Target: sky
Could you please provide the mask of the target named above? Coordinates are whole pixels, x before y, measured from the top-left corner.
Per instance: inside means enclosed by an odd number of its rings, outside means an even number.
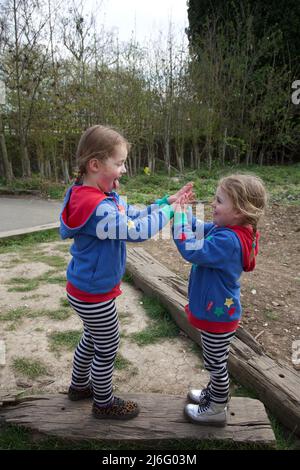
[[[97,12],[97,19],[100,24],[104,24],[106,30],[115,30],[121,41],[126,41],[131,39],[133,30],[135,32],[135,37],[137,41],[143,43],[145,39],[158,36],[159,31],[168,32],[170,20],[173,24],[173,30],[181,35],[188,23],[187,18],[187,11],[186,0],[90,0],[92,5],[98,5]]]

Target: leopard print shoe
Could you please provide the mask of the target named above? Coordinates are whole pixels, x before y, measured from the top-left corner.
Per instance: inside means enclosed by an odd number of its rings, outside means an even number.
[[[74,401],[90,398],[93,396],[93,391],[91,383],[90,382],[89,386],[83,389],[76,389],[71,386],[69,388],[68,392],[68,396],[69,400]]]
[[[123,400],[115,396],[112,406],[102,407],[97,406],[94,402],[92,409],[93,416],[99,419],[108,419],[125,420],[133,418],[137,416],[140,410],[139,409],[138,404],[132,401],[127,400]]]

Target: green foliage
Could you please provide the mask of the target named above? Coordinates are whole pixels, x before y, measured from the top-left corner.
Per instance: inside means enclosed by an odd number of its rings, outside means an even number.
[[[299,59],[300,42],[298,33],[300,26],[300,6],[298,0],[288,0],[284,2],[276,0],[271,0],[267,2],[260,0],[245,0],[242,2],[235,0],[229,0],[225,2],[222,0],[216,0],[213,2],[210,0],[203,0],[200,2],[197,0],[188,0],[188,15],[189,23],[188,34],[192,42],[197,41],[197,35],[200,35],[203,27],[208,18],[214,16],[218,18],[219,23],[224,22],[236,21],[235,27],[239,27],[237,21],[240,15],[248,14],[253,16],[254,31],[256,38],[261,38],[266,32],[270,32],[276,28],[282,33],[283,40],[288,48],[290,56],[297,66],[297,56]],[[290,11],[291,15],[286,15],[286,11]]]
[[[66,330],[68,331],[58,332],[52,332],[49,336],[51,348],[51,350],[55,351],[59,351],[60,349],[75,350],[82,336],[82,332],[77,330]]]
[[[142,300],[144,308],[151,321],[149,326],[148,326],[143,330],[139,332],[133,333],[131,336],[140,346],[150,344],[152,344],[165,338],[172,338],[178,336],[180,330],[178,326],[174,323],[166,309],[161,305],[157,299],[143,296]]]
[[[9,292],[25,292],[37,289],[41,283],[58,284],[65,285],[66,279],[65,275],[56,275],[56,270],[50,270],[43,274],[32,278],[12,278],[5,284],[14,286],[8,289]]]
[[[20,307],[11,309],[6,312],[1,313],[0,317],[0,321],[9,321],[14,322],[15,326],[19,326],[21,318],[36,318],[48,316],[47,317],[53,320],[65,320],[72,315],[72,310],[70,307],[66,308],[64,307],[52,310],[45,309],[41,310],[33,310],[27,306],[23,306],[25,307]]]
[[[13,362],[13,367],[15,371],[24,375],[32,379],[36,379],[38,377],[42,375],[46,375],[47,373],[47,367],[41,361],[37,360],[33,360],[25,358],[15,358]]]
[[[299,118],[291,102],[291,84],[299,67],[299,19],[300,5],[297,0],[262,2],[229,0],[205,1],[190,0],[188,5],[189,21],[189,35],[193,43],[192,49],[185,48],[173,38],[163,36],[148,46],[142,46],[134,40],[119,47],[116,38],[110,38],[110,48],[105,34],[89,34],[92,18],[82,17],[74,7],[65,18],[65,39],[61,47],[56,34],[52,35],[53,47],[46,49],[40,36],[51,26],[39,2],[35,2],[31,16],[22,2],[16,19],[5,1],[0,7],[3,20],[3,47],[0,52],[0,59],[5,75],[7,95],[7,106],[3,107],[4,134],[9,162],[12,166],[14,176],[24,178],[12,182],[6,164],[2,186],[26,190],[30,187],[46,196],[61,199],[65,190],[64,182],[69,184],[74,177],[76,148],[82,131],[93,124],[100,123],[112,125],[119,129],[133,144],[128,160],[129,173],[134,175],[149,167],[149,176],[163,168],[171,175],[174,170],[183,174],[185,168],[199,169],[207,165],[210,170],[214,162],[276,163],[299,160]],[[145,204],[154,192],[135,192],[134,199]],[[43,19],[40,30],[33,18]],[[65,16],[62,4],[58,9],[58,15]],[[28,34],[15,34],[15,29],[20,32],[25,28]]]
[[[0,239],[0,253],[5,253],[9,252],[22,250],[26,247],[32,247],[39,243],[44,243],[42,242],[48,243],[52,241],[59,241],[60,239],[59,234],[57,229],[50,229],[52,230],[47,230],[40,232],[33,233],[26,235],[7,238]]]
[[[115,369],[120,370],[126,369],[132,365],[131,361],[127,360],[121,353],[118,353],[115,360],[115,364],[114,365]]]

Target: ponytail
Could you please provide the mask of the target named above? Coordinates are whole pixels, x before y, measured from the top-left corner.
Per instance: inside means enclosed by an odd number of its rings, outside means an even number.
[[[77,173],[76,179],[75,180],[75,184],[81,184],[83,179],[83,174],[84,176],[85,170],[82,168],[80,168]]]
[[[257,222],[253,222],[255,223],[252,223],[253,232],[252,241],[252,248],[250,254],[250,262],[255,257],[256,241],[257,226]]]

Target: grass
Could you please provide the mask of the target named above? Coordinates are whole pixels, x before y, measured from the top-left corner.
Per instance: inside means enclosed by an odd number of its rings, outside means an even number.
[[[27,248],[29,251],[37,248],[36,245],[38,243],[49,243],[53,241],[61,241],[59,236],[58,229],[52,229],[50,230],[46,230],[42,232],[38,232],[21,236],[0,239],[0,253],[6,253],[23,250]]]
[[[25,296],[21,297],[21,300],[38,300],[44,298],[48,298],[49,296],[50,295],[38,294],[32,294],[34,295]]]
[[[243,386],[237,382],[235,380],[233,377],[230,377],[231,384],[232,386],[230,392],[232,396],[241,397],[247,397],[255,399],[259,399],[257,393],[252,389],[247,388]]]
[[[128,360],[119,352],[116,357],[115,363],[114,366],[116,370],[123,370],[129,368],[131,365],[132,367],[132,362]]]
[[[179,335],[180,329],[173,321],[166,309],[161,305],[157,299],[151,298],[147,296],[142,297],[143,306],[147,314],[151,321],[149,326],[148,326],[142,331],[131,334],[130,336],[137,344],[141,346],[145,345],[152,344],[166,338],[173,338]]]
[[[47,317],[53,320],[65,320],[72,315],[72,309],[63,307],[53,310],[49,310],[45,309],[41,310],[33,310],[30,308],[25,306],[23,307],[18,307],[14,309],[10,309],[9,311],[5,313],[0,316],[0,321],[9,321],[17,323],[20,319],[25,318],[35,318],[48,316]]]
[[[174,193],[184,184],[189,181],[194,181],[195,185],[195,191],[198,199],[205,200],[212,198],[216,188],[217,182],[221,176],[239,172],[254,173],[262,178],[266,185],[270,195],[271,201],[286,204],[300,204],[300,163],[281,166],[263,166],[255,165],[247,166],[243,165],[237,166],[228,164],[224,167],[215,164],[210,171],[204,166],[198,170],[193,170],[186,168],[183,176],[175,171],[170,178],[162,171],[148,175],[141,173],[133,177],[123,176],[121,187],[121,194],[128,196],[128,202],[132,204],[137,203],[148,204],[164,193]],[[68,185],[55,183],[35,176],[33,178],[25,180],[21,178],[14,180],[13,185],[10,189],[30,189],[39,190],[42,195],[56,199],[62,200]],[[3,180],[0,186],[4,186]]]
[[[56,268],[65,269],[67,265],[67,261],[63,257],[55,255],[36,255],[28,257],[28,261],[33,262],[39,262],[44,263],[50,266],[51,267]]]
[[[45,375],[48,373],[47,368],[41,361],[36,360],[34,361],[29,359],[23,358],[16,358],[13,362],[13,369],[17,372],[22,374],[32,379],[34,379],[40,376]]]
[[[37,289],[42,283],[57,284],[64,285],[66,281],[65,275],[58,275],[55,270],[50,270],[45,273],[41,275],[31,278],[23,278],[25,277],[17,278],[12,278],[5,283],[8,285],[12,285],[12,287],[8,288],[8,292],[25,292]]]
[[[69,302],[65,297],[61,297],[60,300],[60,304],[62,307],[69,308],[70,306]]]
[[[58,251],[59,251],[65,254],[69,254],[70,250],[70,245],[65,243],[64,245],[60,245],[55,247],[55,250]]]
[[[132,285],[134,284],[133,279],[133,278],[132,274],[126,271],[122,279],[123,282],[127,282],[127,283]]]
[[[269,320],[274,321],[279,320],[279,312],[272,310],[266,308],[266,309],[263,310],[263,314],[266,319]]]
[[[19,307],[10,310],[6,313],[5,314],[1,314],[0,319],[2,321],[9,321],[16,322],[28,314],[29,310],[27,307]]]
[[[7,283],[7,285],[13,285],[13,287],[9,288],[8,287],[8,292],[25,292],[30,291],[35,289],[39,287],[39,282],[37,278],[31,278],[31,279],[20,277],[22,278],[11,278]]]
[[[131,178],[127,176],[122,178],[121,193],[128,196],[128,203],[137,203],[148,204],[164,193],[172,194],[178,190],[181,186],[189,181],[194,181],[194,188],[198,200],[207,201],[211,199],[214,195],[219,178],[226,175],[239,172],[246,173],[252,173],[261,177],[265,183],[270,196],[271,202],[277,202],[285,204],[300,204],[300,164],[285,166],[266,166],[260,167],[259,165],[243,166],[238,166],[215,167],[210,171],[205,168],[197,171],[193,171],[186,169],[184,175],[169,178],[163,173],[152,175],[141,174]]]
[[[82,336],[82,331],[74,330],[69,330],[62,332],[58,331],[56,332],[52,332],[49,336],[51,348],[52,351],[58,351],[62,349],[73,350],[75,349],[79,342]]]
[[[297,441],[295,437],[291,431],[284,428],[281,424],[272,414],[268,412],[268,414],[271,424],[274,433],[276,438],[276,449],[279,450],[294,450],[298,448],[299,450],[299,444],[297,444]]]

